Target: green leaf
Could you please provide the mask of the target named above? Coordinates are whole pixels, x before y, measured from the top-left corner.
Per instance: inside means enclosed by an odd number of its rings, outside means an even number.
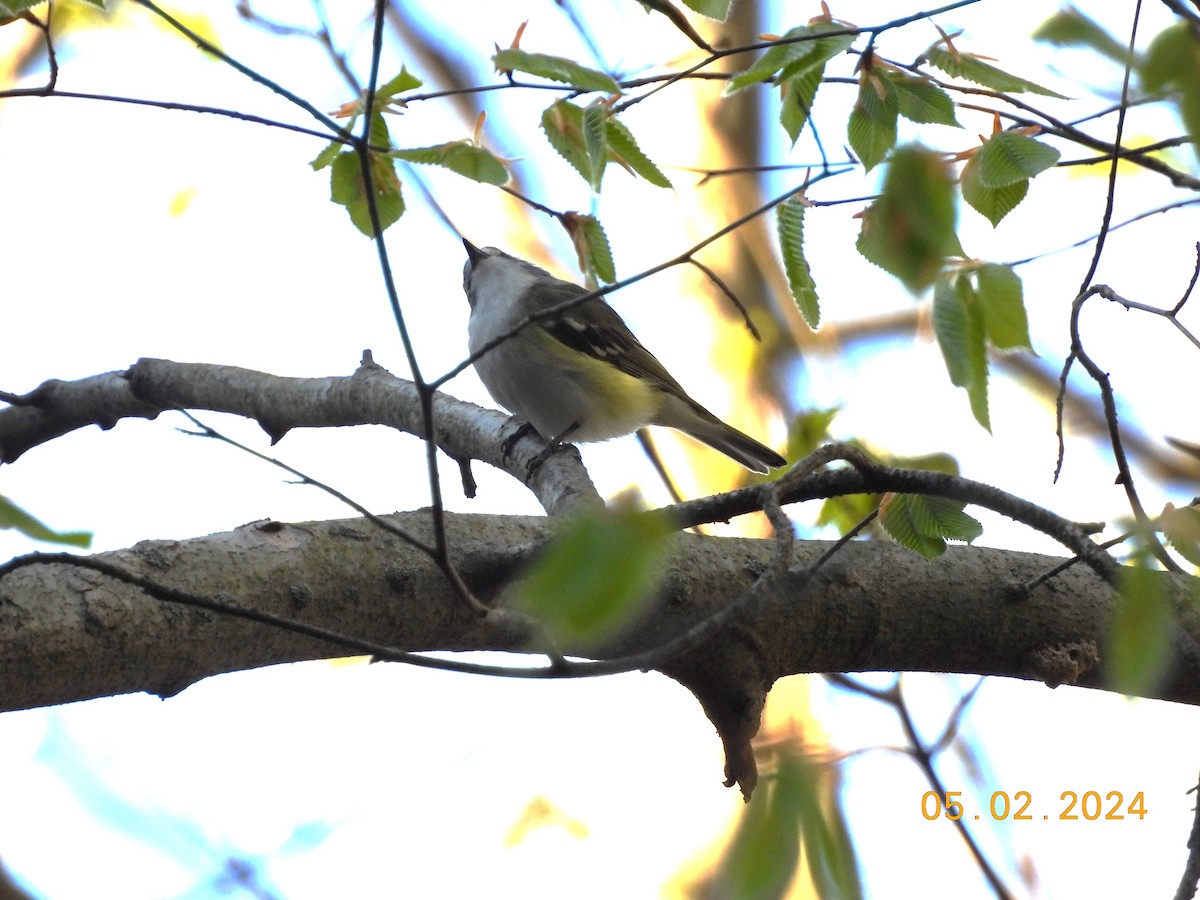
[[[987,396],[988,376],[984,321],[980,305],[967,277],[954,273],[938,279],[934,292],[932,318],[935,334],[953,384],[966,389],[974,417],[984,428],[990,430]]]
[[[801,850],[801,817],[805,796],[812,780],[798,769],[805,764],[794,752],[781,756],[776,770],[763,778],[752,799],[745,808],[732,839],[712,880],[696,892],[697,896],[739,898],[783,898],[799,866]]]
[[[925,78],[911,76],[898,73],[889,73],[886,77],[890,88],[894,91],[899,114],[914,122],[961,127],[955,116],[955,107],[953,101],[945,91]]]
[[[782,36],[781,42],[770,47],[746,69],[729,80],[726,85],[724,93],[729,95],[771,78],[786,66],[813,53],[816,33],[809,27],[802,26],[791,29]],[[810,36],[811,40],[792,40]]]
[[[780,122],[791,139],[794,146],[808,118],[818,89],[822,83],[824,68],[824,64],[813,67],[805,68],[796,74],[780,80],[781,99]]]
[[[727,18],[733,0],[684,0],[685,5],[694,11],[708,18],[724,22]]]
[[[599,155],[603,149],[601,169],[607,161],[611,160],[656,186],[670,188],[671,184],[653,162],[642,153],[629,129],[599,106],[592,106],[590,146],[585,133],[585,110],[564,100],[558,100],[545,110],[541,120],[542,128],[551,146],[587,180],[589,184],[593,184],[593,152]]]
[[[1011,183],[1001,187],[988,187],[983,184],[979,176],[980,167],[976,162],[977,153],[965,165],[962,173],[961,188],[963,199],[974,209],[989,220],[994,228],[1010,212],[1023,201],[1028,191],[1029,183],[1028,179]]]
[[[609,157],[605,121],[608,115],[608,108],[600,101],[595,101],[583,109],[582,128],[585,149],[588,161],[588,180],[594,192],[599,192],[604,171]]]
[[[511,48],[498,51],[492,58],[495,68],[500,72],[519,71],[589,91],[598,91],[608,94],[618,94],[622,92],[616,81],[608,74],[585,67],[571,60],[555,56],[527,52],[519,49]]]
[[[423,84],[421,80],[407,72],[406,68],[402,66],[401,72],[376,90],[377,101],[382,102],[390,101],[396,95],[419,87]]]
[[[803,220],[806,207],[800,199],[793,198],[777,206],[777,227],[784,264],[790,290],[799,310],[809,327],[814,329],[818,328],[820,317],[819,302],[814,283],[803,249]]]
[[[27,537],[35,540],[83,548],[90,547],[93,533],[83,531],[63,532],[55,531],[2,495],[0,495],[0,529],[14,529]]]
[[[1160,526],[1169,544],[1192,565],[1200,566],[1200,510],[1193,506],[1177,508],[1172,504],[1167,504],[1160,518]]]
[[[918,145],[907,145],[896,150],[892,155],[880,196],[863,214],[863,223],[857,246],[864,257],[899,278],[911,292],[918,293],[933,283],[948,256],[961,252],[955,232],[956,220],[952,178],[948,166],[939,155]]]
[[[574,650],[598,644],[629,624],[651,598],[663,575],[670,525],[666,517],[636,511],[629,502],[590,512],[568,521],[540,552],[525,577],[516,585],[517,607],[543,624],[557,642]]]
[[[1180,116],[1191,140],[1194,153],[1200,156],[1200,41],[1191,31],[1186,23],[1181,22],[1164,30],[1150,43],[1141,72],[1143,84],[1149,92],[1169,92],[1174,93]]]
[[[446,168],[475,181],[496,185],[506,184],[510,177],[505,168],[491,152],[471,141],[463,140],[426,147],[391,150],[391,156],[414,163],[437,165]]]
[[[616,279],[615,267],[609,242],[601,223],[594,216],[574,213],[565,213],[563,219],[577,252],[580,270],[586,274],[590,285],[596,280],[606,283],[613,283]]]
[[[1068,98],[1033,82],[1011,74],[993,66],[973,54],[949,51],[942,41],[932,46],[923,54],[923,58],[939,69],[946,73],[1003,93],[1032,93],[1062,99]]]
[[[1072,6],[1057,12],[1039,26],[1032,35],[1035,40],[1042,41],[1058,47],[1083,47],[1094,51],[1124,66],[1128,58],[1128,48],[1110,35],[1104,28]]]
[[[1061,155],[1058,150],[1025,135],[1016,132],[1006,131],[993,134],[974,155],[971,161],[979,166],[978,176],[983,186],[992,188],[1004,186],[1028,179],[1055,165]]]
[[[1119,590],[1102,660],[1106,685],[1111,689],[1132,695],[1145,696],[1161,683],[1170,668],[1173,656],[1171,643],[1172,613],[1163,574],[1138,565],[1120,569]]]
[[[541,120],[541,127],[552,147],[590,183],[590,164],[588,154],[583,142],[583,109],[564,100],[558,100],[543,112]]]
[[[1021,279],[1010,266],[985,262],[976,272],[977,295],[982,309],[986,335],[989,342],[998,349],[1024,348],[1032,350],[1027,315],[1023,300],[1023,291]]]
[[[856,36],[847,34],[822,37],[823,32],[834,30],[843,30],[843,26],[825,23],[815,26],[803,26],[792,28],[781,37],[778,43],[771,47],[744,71],[734,76],[726,85],[725,94],[731,94],[771,78],[781,72],[785,78],[799,74],[797,66],[802,61],[805,66],[823,66],[824,62],[847,49],[853,42]]]
[[[655,186],[668,189],[672,187],[671,182],[641,150],[629,129],[615,117],[610,115],[605,122],[605,133],[610,159]]]
[[[337,154],[345,148],[345,145],[337,141],[332,141],[314,158],[310,164],[313,169],[318,171],[332,164]]]
[[[348,150],[337,155],[332,164],[331,181],[331,199],[346,208],[354,225],[367,237],[374,237],[366,188],[358,154],[354,151]],[[371,172],[380,227],[384,231],[397,221],[405,211],[400,182],[395,173],[394,163],[389,157],[378,154],[371,154]]]
[[[965,503],[947,498],[916,494],[888,494],[880,508],[880,522],[887,532],[902,545],[928,558],[939,556],[945,552],[947,540],[971,542],[982,534],[982,526],[978,521],[963,511]]]
[[[848,121],[847,136],[852,148],[868,171],[880,163],[895,144],[897,137],[898,102],[895,93],[889,89],[888,80],[873,72],[864,70],[860,77],[859,94]]]

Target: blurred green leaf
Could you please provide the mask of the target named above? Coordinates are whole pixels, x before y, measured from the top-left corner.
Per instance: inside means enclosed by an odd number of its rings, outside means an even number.
[[[985,340],[986,332],[983,315],[977,295],[968,278],[960,273],[950,273],[938,279],[934,292],[932,318],[935,335],[953,384],[966,389],[973,414],[979,423],[990,431],[987,390],[988,384],[988,370]]]
[[[587,150],[584,145],[583,132],[583,109],[564,100],[557,100],[542,113],[541,126],[552,147],[590,183],[590,163]]]
[[[732,0],[684,0],[685,5],[694,11],[706,17],[719,21],[725,21],[731,7]]]
[[[1119,590],[1102,660],[1106,686],[1130,695],[1146,696],[1161,684],[1169,669],[1173,656],[1171,637],[1172,613],[1163,574],[1146,568],[1141,564],[1123,567],[1120,572]]]
[[[609,109],[599,99],[583,109],[582,130],[588,163],[588,181],[594,192],[599,192],[603,175],[609,156],[605,124]]]
[[[1142,80],[1146,90],[1157,93],[1164,92],[1174,95],[1180,116],[1191,140],[1193,151],[1200,157],[1200,40],[1186,23],[1180,22],[1159,33],[1148,47],[1141,71]]]
[[[423,82],[418,78],[408,73],[406,68],[402,66],[401,72],[383,85],[378,88],[376,96],[377,102],[384,103],[388,102],[398,94],[420,87]]]
[[[515,48],[497,51],[492,58],[496,70],[501,72],[518,71],[566,84],[587,91],[598,91],[608,94],[620,94],[620,87],[609,74],[585,67],[567,58],[528,52]]]
[[[1178,508],[1168,503],[1160,518],[1160,525],[1169,544],[1192,565],[1200,566],[1200,510],[1193,506]]]
[[[545,545],[516,589],[518,608],[541,622],[558,642],[574,647],[597,644],[627,625],[652,596],[662,578],[671,528],[667,519],[635,510],[630,503],[618,503],[611,507],[586,513],[570,521]]]
[[[0,529],[13,529],[34,540],[83,548],[90,547],[93,533],[83,531],[61,532],[52,529],[4,496],[0,494]]]
[[[338,154],[332,162],[331,183],[331,199],[346,208],[354,225],[366,236],[374,237],[375,233],[372,227],[368,197],[358,154],[351,149]],[[384,231],[401,217],[405,209],[399,180],[395,172],[394,163],[388,156],[372,153],[370,157],[372,182],[380,228]]]
[[[863,895],[855,855],[838,798],[823,770],[789,747],[775,753],[773,769],[763,777],[754,796],[744,810],[740,822],[713,878],[698,891],[699,896],[759,900],[774,900],[785,896],[804,854],[820,896],[845,900],[856,900]]]
[[[785,269],[790,289],[798,308],[809,327],[815,329],[819,326],[820,315],[819,302],[814,283],[803,249],[803,220],[806,207],[801,199],[793,198],[777,206],[777,227]]]
[[[976,271],[977,295],[982,309],[987,340],[998,349],[1026,348],[1032,350],[1021,280],[1011,266],[989,263],[984,263]]]
[[[1114,38],[1103,28],[1072,5],[1055,13],[1034,31],[1032,38],[1060,47],[1083,47],[1094,51],[1124,66],[1128,58],[1128,48]]]
[[[438,165],[478,182],[500,185],[507,183],[509,176],[507,170],[491,152],[471,141],[462,140],[421,148],[397,149],[391,151],[391,156],[414,163]]]
[[[1032,93],[1062,99],[1069,99],[1060,94],[1030,81],[1011,74],[989,64],[976,55],[948,49],[942,40],[927,49],[923,55],[932,65],[946,73],[1003,93]]]
[[[899,278],[911,292],[918,293],[933,283],[948,257],[961,251],[955,231],[956,219],[952,177],[946,162],[937,154],[917,144],[899,148],[892,154],[880,197],[862,214],[863,223],[857,246],[864,257]]]

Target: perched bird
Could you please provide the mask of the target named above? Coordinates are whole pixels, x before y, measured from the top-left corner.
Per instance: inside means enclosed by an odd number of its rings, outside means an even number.
[[[569,440],[583,442],[600,441],[631,433],[648,424],[673,427],[722,452],[751,470],[764,473],[787,462],[773,450],[721,421],[691,397],[632,333],[618,314],[599,296],[556,316],[533,322],[477,359],[473,366],[494,400],[529,424],[553,444]],[[492,247],[478,248],[464,239],[468,260],[464,268],[464,289],[470,305],[469,347],[472,354],[525,320],[530,315],[589,293],[585,288],[557,278],[541,268]]]

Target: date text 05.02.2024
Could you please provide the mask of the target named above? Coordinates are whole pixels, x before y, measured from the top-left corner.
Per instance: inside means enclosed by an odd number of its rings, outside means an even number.
[[[1127,804],[1122,791],[1110,791],[1103,795],[1096,791],[1077,792],[1068,790],[1061,793],[1055,818],[1062,821],[1144,819],[1147,815],[1144,792],[1138,791]],[[1032,809],[1034,801],[1030,791],[1017,791],[1011,796],[1005,791],[996,791],[991,795],[987,814],[995,820],[1030,821],[1051,819],[1050,813],[1039,815]],[[982,814],[970,814],[960,799],[963,791],[949,791],[942,795],[929,790],[921,798],[921,813],[929,821],[941,818],[956,820],[964,817],[980,819]]]

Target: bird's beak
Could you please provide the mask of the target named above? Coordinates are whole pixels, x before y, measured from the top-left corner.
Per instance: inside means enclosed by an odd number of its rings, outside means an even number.
[[[478,264],[481,260],[487,257],[487,254],[464,238],[463,243],[468,255],[470,264],[473,267]]]

